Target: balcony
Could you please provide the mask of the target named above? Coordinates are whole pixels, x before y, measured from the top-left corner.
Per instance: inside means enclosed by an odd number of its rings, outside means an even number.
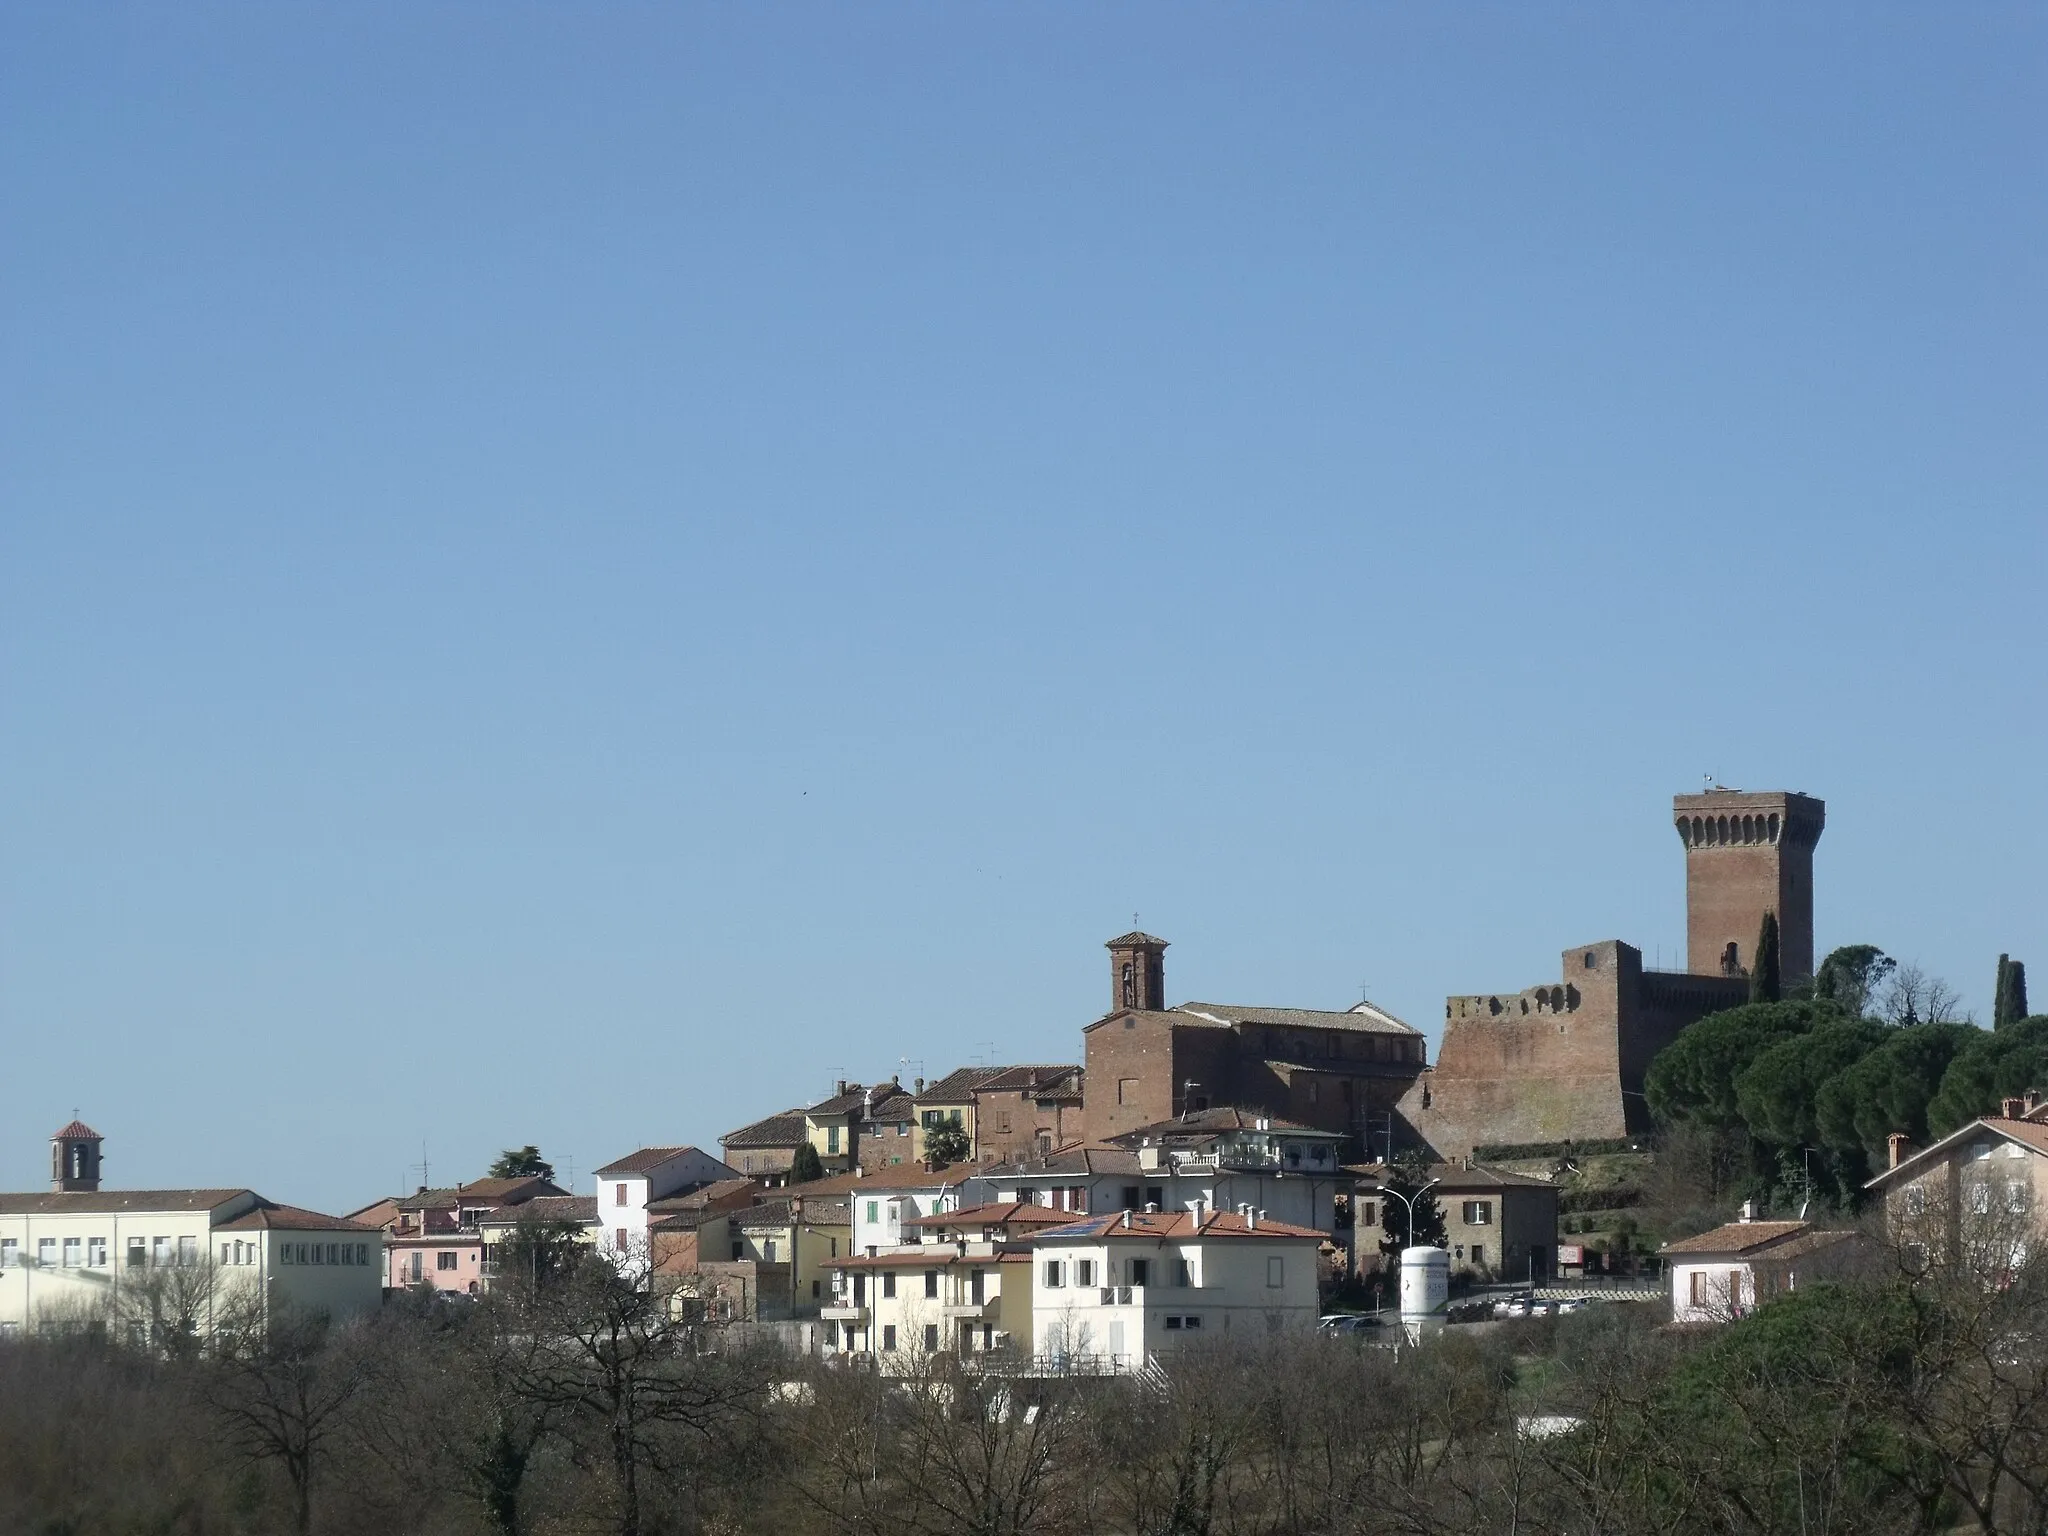
[[[1143,1305],[1145,1287],[1123,1286],[1099,1287],[1099,1304],[1104,1306],[1119,1305]]]
[[[949,1320],[978,1320],[990,1315],[990,1309],[996,1299],[992,1297],[978,1301],[970,1299],[950,1301],[942,1306],[942,1315]]]
[[[870,1316],[868,1307],[863,1304],[840,1304],[835,1302],[821,1307],[819,1315],[821,1320],[829,1322],[861,1324],[868,1322]]]

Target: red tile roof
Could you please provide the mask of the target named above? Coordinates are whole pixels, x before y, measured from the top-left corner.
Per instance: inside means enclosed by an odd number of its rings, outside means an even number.
[[[79,1120],[75,1119],[54,1133],[50,1139],[84,1139],[103,1140],[100,1134]]]
[[[697,1150],[690,1146],[665,1146],[639,1149],[594,1170],[595,1176],[609,1176],[614,1174],[645,1172],[686,1153]]]
[[[1666,1244],[1659,1251],[1666,1255],[1716,1255],[1741,1256],[1759,1251],[1785,1239],[1807,1232],[1810,1224],[1802,1221],[1752,1221],[1731,1223],[1694,1237]]]
[[[1033,1242],[1120,1237],[1193,1240],[1232,1239],[1324,1239],[1329,1235],[1316,1229],[1270,1220],[1249,1221],[1237,1212],[1205,1210],[1198,1219],[1194,1212],[1112,1212],[1091,1216],[1033,1235]]]
[[[377,1232],[375,1227],[295,1207],[262,1200],[257,1207],[228,1221],[216,1224],[214,1229],[223,1231],[257,1229],[297,1231],[337,1231],[370,1234]]]
[[[938,1228],[955,1226],[1026,1225],[1064,1226],[1074,1220],[1074,1213],[1062,1212],[1035,1203],[1014,1201],[982,1204],[951,1212],[943,1212],[904,1220],[902,1226]]]

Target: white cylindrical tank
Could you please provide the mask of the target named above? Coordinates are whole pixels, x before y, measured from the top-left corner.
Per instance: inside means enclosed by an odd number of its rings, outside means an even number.
[[[1400,1314],[1403,1320],[1443,1316],[1448,1308],[1448,1252],[1432,1246],[1413,1246],[1402,1250],[1400,1276]]]

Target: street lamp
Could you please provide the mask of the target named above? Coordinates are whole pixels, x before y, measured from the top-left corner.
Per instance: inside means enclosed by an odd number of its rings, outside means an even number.
[[[1414,1196],[1406,1195],[1392,1188],[1383,1188],[1382,1192],[1383,1196],[1391,1196],[1402,1199],[1407,1208],[1410,1219],[1407,1246],[1415,1246],[1415,1231],[1414,1200],[1419,1197],[1440,1182],[1440,1176],[1429,1180],[1416,1191]]]

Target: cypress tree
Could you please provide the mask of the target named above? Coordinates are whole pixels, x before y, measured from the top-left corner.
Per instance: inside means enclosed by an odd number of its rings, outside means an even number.
[[[1998,958],[1994,991],[1993,1022],[1994,1029],[2001,1029],[2013,1019],[2010,1007],[2010,961],[2008,955],[2002,953]]]
[[[1781,991],[1779,925],[1774,911],[1766,911],[1763,917],[1750,976],[1750,1001],[1755,1002],[1777,1002],[1781,1000]]]

